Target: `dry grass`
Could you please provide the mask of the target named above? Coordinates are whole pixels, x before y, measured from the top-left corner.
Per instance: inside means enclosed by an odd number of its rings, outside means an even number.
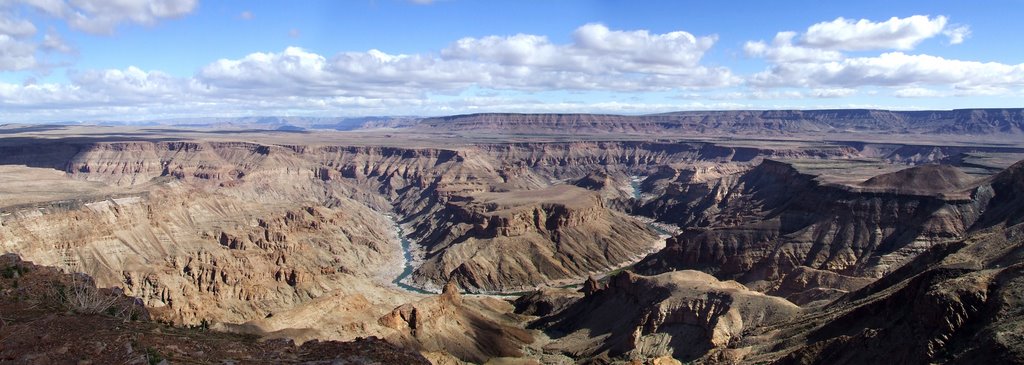
[[[90,280],[80,277],[80,275],[73,275],[73,279],[70,285],[62,288],[58,287],[58,298],[65,309],[82,314],[96,314],[107,313],[118,301],[118,297],[110,293],[106,293],[96,288]]]

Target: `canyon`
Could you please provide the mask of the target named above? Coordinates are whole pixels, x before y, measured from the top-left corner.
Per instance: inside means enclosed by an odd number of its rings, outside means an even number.
[[[892,360],[907,363],[968,362],[981,357],[997,362],[1024,362],[1024,341],[1019,340],[1019,269],[1024,241],[1024,148],[1021,109],[898,112],[872,110],[687,112],[640,116],[569,114],[484,114],[429,118],[394,118],[353,122],[289,119],[303,130],[279,130],[281,119],[251,120],[240,129],[125,126],[0,126],[0,251],[55,272],[87,274],[96,285],[135,299],[151,320],[182,327],[205,326],[218,333],[324,346],[361,346],[441,364],[478,363],[859,363]],[[0,288],[0,300],[22,292],[11,281]]]

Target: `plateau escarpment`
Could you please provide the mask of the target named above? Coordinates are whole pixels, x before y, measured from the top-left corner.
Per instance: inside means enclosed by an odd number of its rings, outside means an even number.
[[[422,130],[469,131],[501,131],[524,134],[560,134],[570,130],[576,133],[621,134],[637,133],[654,134],[765,135],[783,135],[841,133],[942,134],[973,135],[1024,134],[1024,109],[963,109],[948,111],[829,110],[780,110],[694,111],[634,116],[590,114],[500,114],[492,113],[461,115],[424,119],[413,127]]]
[[[654,204],[663,212],[675,212],[669,216],[693,228],[668,241],[666,249],[646,259],[639,267],[644,272],[658,272],[676,268],[701,269],[724,278],[735,279],[765,291],[791,297],[820,298],[819,294],[805,292],[834,290],[838,293],[856,288],[866,282],[855,278],[877,278],[909,261],[933,245],[961,237],[980,216],[992,193],[987,186],[964,188],[970,179],[952,168],[920,167],[874,178],[863,184],[850,186],[820,181],[815,175],[803,172],[794,164],[766,160],[755,168],[710,182],[691,184],[686,188],[698,191],[694,199],[679,199],[668,194]],[[928,187],[894,189],[887,179],[913,177],[932,181],[935,189]],[[840,275],[833,279],[823,279],[817,269]],[[807,283],[802,288],[794,287],[795,283]],[[816,285],[834,283],[834,287]]]

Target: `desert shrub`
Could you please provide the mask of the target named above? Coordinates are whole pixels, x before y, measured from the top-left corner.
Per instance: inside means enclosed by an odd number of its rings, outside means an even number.
[[[146,355],[149,365],[155,365],[160,364],[164,359],[157,350],[151,347],[146,347]]]
[[[7,266],[0,269],[0,276],[6,279],[10,279],[22,276],[29,271],[25,268],[15,265],[11,266]]]
[[[72,281],[69,286],[56,285],[57,294],[57,298],[60,304],[66,309],[79,314],[102,314],[110,311],[111,315],[116,314],[117,309],[113,307],[116,305],[119,299],[116,295],[96,288],[91,281],[81,278],[75,274]]]

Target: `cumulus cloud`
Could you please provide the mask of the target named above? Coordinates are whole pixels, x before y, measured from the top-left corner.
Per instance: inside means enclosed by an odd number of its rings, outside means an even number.
[[[0,83],[0,107],[11,109],[69,109],[87,107],[93,107],[153,105],[170,102],[185,102],[202,97],[202,88],[185,78],[176,78],[158,71],[146,71],[133,66],[124,69],[94,70],[71,73],[67,76],[72,81],[68,84],[46,83],[26,83],[21,85],[15,84]]]
[[[803,33],[779,32],[771,43],[760,41],[746,42],[744,52],[751,57],[763,58],[771,63],[768,69],[747,77],[747,84],[754,87],[804,87],[854,89],[866,86],[886,86],[899,88],[892,95],[899,97],[936,97],[950,95],[921,87],[927,85],[943,85],[964,90],[977,90],[984,85],[987,90],[1009,90],[1009,86],[1024,85],[1024,64],[1013,65],[994,62],[982,62],[952,59],[922,54],[909,54],[901,51],[881,53],[875,56],[848,57],[843,51],[900,50],[914,49],[923,40],[941,35],[948,37],[950,44],[960,44],[970,33],[969,27],[962,25],[949,25],[946,17],[917,15],[905,18],[893,17],[886,21],[876,22],[864,19],[856,21],[841,18],[812,25]]]
[[[699,64],[701,57],[714,43],[715,37],[697,37],[685,32],[654,34],[644,31],[615,31],[599,24],[588,24],[577,29],[571,44],[555,44],[542,36],[522,34],[461,39],[440,51],[440,57],[429,54],[391,54],[378,50],[363,52],[344,52],[329,57],[291,46],[280,53],[254,53],[239,59],[221,59],[203,68],[197,78],[213,87],[254,92],[280,92],[282,88],[298,95],[369,95],[386,94],[416,95],[428,92],[441,92],[475,86],[494,89],[533,90],[563,89],[574,90],[664,90],[683,87],[713,87],[729,85],[738,81],[727,68],[708,68]]]
[[[984,85],[1024,85],[1024,64],[1011,65],[994,62],[982,62],[957,60],[928,55],[912,55],[899,52],[890,52],[874,57],[848,58],[840,61],[806,64],[778,64],[765,71],[754,75],[748,80],[751,84],[761,86],[818,86],[823,85],[849,87],[856,87],[870,85],[883,86],[916,85],[924,84],[969,87]]]
[[[755,89],[743,91],[737,91],[722,93],[690,93],[681,95],[680,98],[687,99],[730,100],[764,100],[787,99],[831,98],[839,98],[851,96],[857,93],[857,89],[839,88],[813,88],[815,89],[801,90]]]
[[[51,29],[44,35],[40,45],[44,50],[63,53],[74,53],[75,49],[67,43],[64,40],[55,30]]]
[[[968,26],[950,25],[945,17],[914,16],[877,22],[840,19],[813,25],[803,32],[778,32],[772,40],[745,42],[743,49],[748,56],[767,60],[767,69],[741,78],[725,67],[709,66],[703,60],[719,39],[714,35],[696,35],[683,31],[658,33],[642,30],[615,30],[601,24],[586,24],[576,29],[567,42],[555,42],[543,35],[523,34],[461,38],[436,51],[405,55],[378,50],[324,54],[297,47],[212,61],[187,77],[133,67],[119,69],[72,71],[67,74],[68,83],[0,83],[0,117],[27,116],[39,119],[70,115],[93,118],[164,115],[219,115],[305,111],[332,114],[435,114],[479,110],[502,111],[531,111],[648,112],[687,109],[750,107],[742,101],[842,98],[882,91],[889,97],[927,98],[966,95],[1008,95],[1024,88],[1024,65],[959,60],[905,52],[926,39],[945,35],[953,45],[971,35]],[[33,23],[21,22],[0,10],[0,71],[33,69],[48,52],[75,53],[52,28],[41,36]],[[141,24],[190,12],[195,2],[162,0],[144,3],[179,5],[142,9],[143,16],[110,15],[91,31],[106,32],[125,22]],[[687,99],[721,101],[706,103],[676,103],[608,101],[607,95],[655,95],[665,91],[682,94]],[[81,8],[85,17],[94,16],[91,0],[26,0],[46,14],[62,14],[66,7]],[[563,95],[555,99],[526,99],[553,90],[601,96],[597,102],[569,102]],[[125,0],[109,6],[130,9],[144,0]],[[466,90],[497,92],[486,96]]]
[[[836,61],[844,57],[841,51],[898,50],[910,50],[924,40],[943,34],[949,38],[950,44],[960,44],[969,34],[969,28],[965,26],[947,27],[948,19],[944,16],[931,17],[920,15],[915,15],[904,18],[894,17],[882,22],[876,22],[865,19],[854,21],[840,17],[832,21],[818,23],[810,26],[803,34],[791,31],[778,32],[772,42],[756,41],[745,42],[744,50],[747,56],[763,58],[776,63],[798,63]]]
[[[6,34],[0,34],[0,71],[14,71],[30,69],[36,66],[36,60],[35,55],[36,47],[34,44],[18,39]]]
[[[441,51],[443,58],[481,61],[510,66],[530,66],[595,73],[599,72],[686,73],[697,67],[705,52],[718,40],[716,35],[697,37],[687,32],[679,31],[662,34],[652,34],[645,30],[629,31],[612,30],[601,24],[587,24],[578,28],[573,34],[574,43],[563,45],[552,44],[545,36],[520,34],[506,37],[492,36],[480,38],[463,38]]]
[[[35,53],[37,48],[30,38],[35,35],[37,31],[36,27],[32,23],[22,19],[17,19],[5,11],[0,4],[0,71],[15,71],[29,69],[36,65]]]
[[[905,88],[900,88],[893,92],[894,96],[902,98],[919,98],[932,97],[945,96],[945,94],[939,91],[927,88],[915,87],[909,87]]]
[[[961,25],[955,27],[944,30],[943,34],[947,36],[950,44],[954,45],[963,43],[966,38],[970,36],[970,27]]]
[[[16,19],[9,14],[5,14],[0,6],[0,34],[18,38],[28,37],[34,35],[37,30],[34,24],[24,19]]]
[[[886,49],[908,50],[913,48],[922,41],[940,34],[946,26],[948,19],[944,16],[931,17],[922,15],[915,15],[904,18],[893,17],[883,22],[875,22],[865,19],[854,21],[840,17],[832,21],[818,23],[809,27],[802,37],[802,43],[807,46],[817,48],[856,51]]]
[[[121,0],[117,1],[97,0],[16,0],[26,5],[37,9],[51,16],[64,20],[73,28],[95,34],[109,34],[113,32],[117,25],[127,22],[149,25],[154,23],[160,19],[179,17],[190,13],[197,7],[197,0]]]
[[[412,54],[393,54],[378,50],[322,55],[299,47],[289,47],[279,52],[256,52],[240,58],[216,60],[200,69],[192,77],[176,77],[154,70],[148,71],[133,67],[122,69],[81,71],[68,73],[69,84],[4,84],[0,91],[0,106],[44,114],[57,105],[78,110],[87,115],[100,106],[119,106],[158,110],[172,105],[194,112],[206,105],[230,105],[234,109],[251,110],[359,108],[363,111],[375,110],[379,113],[389,113],[390,108],[439,108],[454,103],[433,101],[438,94],[457,95],[470,88],[538,92],[550,90],[609,91],[651,91],[735,85],[739,80],[727,68],[702,66],[699,61],[716,40],[714,36],[698,37],[686,32],[652,33],[645,31],[617,31],[595,23],[577,28],[570,43],[557,44],[541,36],[523,34],[461,39],[434,53]]]
[[[841,59],[844,56],[838,51],[797,46],[793,44],[793,39],[797,34],[794,32],[779,32],[770,45],[762,41],[749,41],[744,46],[744,51],[748,56],[764,58],[770,61],[788,63],[793,62],[798,63],[811,62],[832,61]]]
[[[37,55],[37,50],[64,53],[74,53],[74,47],[66,43],[62,37],[52,28],[39,39],[36,35],[38,31],[36,25],[22,15],[32,9],[47,16],[66,22],[70,28],[96,34],[111,34],[118,25],[123,23],[152,24],[160,19],[178,17],[189,13],[197,7],[197,0],[120,0],[116,1],[98,0],[9,0],[0,2],[0,71],[14,71],[50,68],[45,59],[45,55]]]

